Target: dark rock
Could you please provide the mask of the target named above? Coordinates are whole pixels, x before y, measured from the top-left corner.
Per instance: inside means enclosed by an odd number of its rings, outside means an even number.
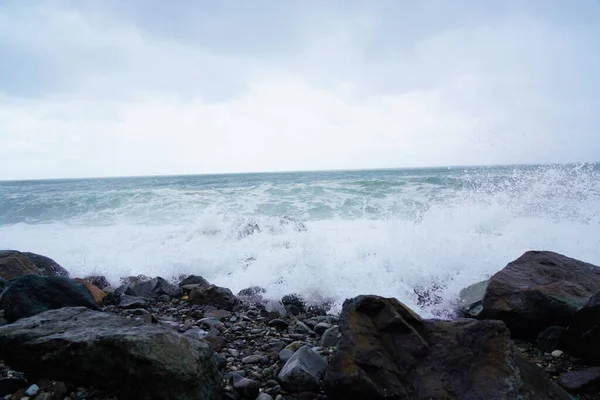
[[[569,353],[574,356],[579,357],[595,365],[600,364],[600,291],[592,297],[582,309],[578,311],[572,319],[568,328],[564,333],[565,346]]]
[[[287,312],[293,315],[297,315],[305,311],[305,303],[303,299],[300,295],[296,294],[285,295],[281,300],[281,302],[284,306]]]
[[[123,295],[133,296],[134,297],[136,296],[130,284],[123,284],[116,289],[115,288],[114,295],[117,299],[118,298]]]
[[[40,275],[45,276],[56,276],[69,278],[69,273],[65,269],[56,262],[50,258],[40,255],[33,253],[27,252],[22,253],[27,256],[35,265],[38,269]]]
[[[9,283],[9,281],[5,279],[1,278],[0,279],[0,294],[8,287]]]
[[[259,393],[260,385],[257,381],[251,379],[245,378],[239,375],[233,375],[233,386],[241,395],[251,399],[256,399]]]
[[[270,395],[264,392],[263,392],[259,394],[257,398],[256,396],[256,400],[273,400],[273,397]]]
[[[428,399],[515,399],[520,398],[532,400],[553,399],[569,399],[568,394],[555,384],[547,379],[541,369],[525,360],[524,356],[511,344],[509,331],[501,321],[480,321],[469,319],[460,319],[453,321],[423,320],[396,299],[373,296],[359,296],[344,302],[340,320],[341,341],[326,373],[324,385],[327,396],[332,400],[350,400],[369,399],[373,400]]]
[[[0,378],[0,396],[5,396],[11,394],[11,395],[15,392],[22,388],[24,388],[28,386],[27,380],[20,378],[3,377],[5,378]]]
[[[256,286],[251,287],[240,290],[237,296],[241,301],[246,303],[263,304],[263,298],[262,294],[266,293],[266,289]]]
[[[327,329],[331,328],[332,325],[328,323],[324,322],[320,322],[313,328],[314,332],[320,335],[322,335]]]
[[[196,284],[204,286],[209,286],[210,284],[207,280],[200,276],[193,275],[189,275],[179,283],[179,287],[185,286],[188,285]]]
[[[215,354],[215,359],[219,370],[223,370],[227,365],[227,361],[226,357],[220,354]]]
[[[143,275],[139,275],[135,276],[131,276],[119,278],[122,285],[130,285],[132,286],[139,283],[150,281],[153,278]]]
[[[279,359],[282,363],[286,363],[294,354],[294,351],[293,351],[289,349],[282,349],[279,353]]]
[[[0,251],[0,277],[4,279],[9,280],[22,276],[32,274],[39,274],[39,270],[33,262],[24,254],[20,252],[12,250]]]
[[[81,307],[48,311],[0,328],[0,357],[16,369],[33,376],[43,376],[50,379],[65,380],[84,387],[90,386],[113,393],[120,398],[151,399],[220,399],[220,378],[213,352],[205,342],[185,337],[172,330],[103,312],[91,311]]]
[[[565,328],[557,326],[550,326],[540,333],[537,338],[536,342],[539,349],[545,352],[549,353],[559,348],[561,344],[562,336],[565,330]]]
[[[258,364],[262,362],[262,355],[257,355],[259,354],[255,355],[251,355],[243,358],[242,361],[243,364]]]
[[[120,303],[119,301],[118,307],[124,309],[129,309],[144,308],[148,305],[146,300],[142,298],[133,296],[126,295],[122,295],[120,298]]]
[[[266,351],[271,352],[278,352],[284,348],[285,347],[285,343],[280,341],[276,341],[278,342],[274,342],[268,343],[265,347]]]
[[[148,281],[141,282],[134,284],[131,288],[135,296],[144,298],[149,299],[158,299],[160,296],[165,295],[169,296],[173,292],[175,288],[167,281],[161,277],[157,277],[152,279]]]
[[[497,273],[491,279],[483,300],[483,309],[478,318],[483,319],[495,319],[504,321],[514,336],[534,340],[540,332],[550,326],[567,326],[574,315],[600,287],[600,268],[596,266],[555,253],[543,251],[529,251]]]
[[[208,335],[203,338],[206,342],[208,342],[211,347],[214,351],[219,352],[224,348],[227,342],[226,338],[222,336],[210,336]]]
[[[275,328],[279,330],[284,330],[288,328],[289,327],[289,323],[282,319],[274,319],[270,321],[269,320],[268,326],[274,327]]]
[[[18,319],[28,317],[52,309],[66,307],[83,306],[95,310],[99,308],[87,287],[82,283],[63,277],[44,277],[37,275],[26,275],[12,281],[10,285],[2,294],[0,301],[5,311],[5,317],[10,323]]]
[[[166,294],[161,294],[163,295],[158,296],[157,301],[164,303],[169,303],[171,301],[171,297],[170,296]]]
[[[231,311],[239,304],[239,301],[229,289],[212,285],[193,289],[190,293],[190,299],[191,303],[201,305],[209,305],[226,310]]]
[[[463,316],[470,318],[476,318],[480,314],[483,309],[483,300],[487,288],[489,284],[489,280],[481,281],[461,290],[459,294],[459,313]]]
[[[567,372],[559,377],[559,384],[568,390],[574,392],[593,392],[598,393],[600,390],[600,367],[594,367],[583,370]]]
[[[278,376],[278,379],[286,390],[297,392],[308,391],[318,391],[320,382],[324,375],[327,367],[327,362],[317,353],[307,346],[303,346],[287,361]]]
[[[339,326],[335,325],[325,331],[322,336],[320,342],[320,346],[324,348],[332,347],[336,346],[339,340],[340,335]]]

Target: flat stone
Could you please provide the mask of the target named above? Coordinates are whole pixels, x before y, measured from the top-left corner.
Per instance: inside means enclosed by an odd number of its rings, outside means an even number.
[[[261,355],[251,355],[246,357],[245,356],[242,360],[242,363],[245,364],[258,364],[262,362],[263,356]]]
[[[600,389],[600,366],[586,369],[568,372],[559,376],[559,384],[570,391],[577,392],[598,392]]]
[[[120,300],[118,307],[124,309],[130,309],[143,308],[147,307],[148,304],[146,300],[142,298],[133,296],[125,295],[121,295]]]

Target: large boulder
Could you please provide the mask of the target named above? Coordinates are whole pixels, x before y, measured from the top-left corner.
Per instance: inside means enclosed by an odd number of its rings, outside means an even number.
[[[65,277],[44,277],[37,275],[26,275],[12,281],[0,298],[0,302],[5,311],[5,318],[11,322],[49,310],[65,307],[83,306],[95,310],[98,306],[91,293],[83,283]]]
[[[600,267],[570,258],[560,254],[544,251],[529,251],[497,273],[491,278],[483,299],[483,309],[477,317],[481,319],[496,319],[504,321],[514,336],[531,340],[535,340],[538,334],[550,326],[566,327],[577,311],[584,306],[590,297],[600,289]]]
[[[600,365],[600,291],[589,299],[588,303],[580,310],[575,315],[572,319],[569,326],[563,334],[566,347],[570,354],[582,358],[595,365]]]
[[[226,310],[231,311],[240,303],[239,299],[232,293],[230,289],[220,287],[213,285],[203,286],[194,288],[190,293],[189,298],[191,303],[199,305],[207,305]]]
[[[114,394],[120,398],[143,399],[210,400],[220,399],[220,377],[213,352],[204,341],[181,335],[170,329],[152,324],[145,324],[139,320],[123,318],[113,314],[92,311],[81,307],[48,311],[0,328],[0,357],[16,369],[32,376],[72,382],[84,386],[93,386]]]
[[[9,280],[25,275],[32,274],[36,274],[44,276],[57,276],[68,277],[69,273],[55,261],[47,257],[33,253],[27,252],[21,252],[14,250],[4,250],[0,252],[0,277]]]
[[[566,392],[545,377],[543,371],[527,361],[511,344],[509,331],[501,321],[480,321],[469,319],[460,319],[453,321],[423,320],[396,299],[376,296],[359,296],[344,302],[340,320],[341,341],[327,371],[324,382],[325,392],[330,400],[343,400],[458,399],[565,399],[569,398]]]

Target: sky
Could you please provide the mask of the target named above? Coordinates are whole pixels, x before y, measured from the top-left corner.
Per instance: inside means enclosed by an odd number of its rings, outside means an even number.
[[[600,161],[600,2],[591,0],[417,1],[379,0],[264,0],[260,1],[146,0],[0,0],[0,179],[22,179],[340,169]]]

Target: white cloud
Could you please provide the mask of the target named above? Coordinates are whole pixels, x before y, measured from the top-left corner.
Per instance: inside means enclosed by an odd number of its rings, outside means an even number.
[[[44,84],[30,87],[25,98],[8,80],[0,81],[4,94],[0,99],[0,179],[321,169],[595,160],[600,154],[600,140],[595,136],[600,120],[594,113],[599,99],[593,92],[599,83],[593,72],[598,57],[589,51],[598,47],[592,33],[574,26],[558,27],[541,19],[519,16],[421,33],[412,41],[400,40],[378,31],[389,22],[374,10],[362,16],[352,13],[318,26],[320,34],[310,33],[295,52],[288,49],[280,54],[225,53],[188,41],[148,34],[145,30],[107,13],[99,20],[54,2],[34,7],[0,11],[0,37],[20,48],[20,53],[9,53],[15,60],[37,60],[31,81]]]

